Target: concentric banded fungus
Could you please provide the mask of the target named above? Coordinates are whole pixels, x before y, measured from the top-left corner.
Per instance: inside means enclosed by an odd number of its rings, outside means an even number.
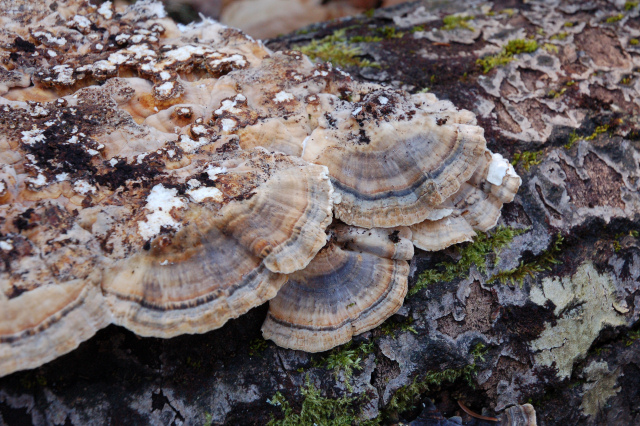
[[[432,251],[464,240],[496,223],[502,203],[511,201],[521,181],[502,157],[490,153],[473,114],[428,94],[410,95],[359,82],[329,64],[314,64],[298,51],[271,52],[260,42],[210,20],[179,27],[165,16],[161,4],[143,0],[121,9],[106,1],[99,8],[81,0],[31,2],[7,0],[0,21],[0,241],[0,377],[18,369],[34,367],[68,351],[109,323],[122,324],[139,334],[165,337],[210,330],[275,296],[263,333],[281,345],[312,351],[327,350],[380,323],[398,309],[406,292],[408,268],[414,245]],[[335,216],[348,224],[333,224],[329,244],[325,233],[335,201]]]
[[[251,151],[227,153],[221,156],[196,156],[191,166],[180,171],[186,184],[185,196],[178,195],[178,190],[161,183],[152,188],[142,209],[147,217],[137,223],[137,230],[132,226],[122,226],[109,236],[109,242],[128,239],[136,232],[149,240],[147,249],[116,261],[106,272],[103,287],[114,316],[114,321],[142,335],[169,337],[186,333],[204,332],[221,326],[230,318],[234,318],[272,298],[287,279],[283,274],[304,268],[326,242],[324,230],[331,219],[331,189],[324,167],[306,164],[299,159],[278,154],[272,155],[259,148]],[[203,165],[191,168],[201,160]],[[161,206],[168,206],[171,210],[163,210]]]
[[[365,250],[369,247],[386,247],[395,244],[405,247],[410,246],[410,241],[400,237],[398,230],[346,230],[342,227],[341,232],[344,247],[333,241],[323,248],[305,269],[291,274],[288,281],[275,298],[270,301],[269,311],[262,328],[264,339],[271,339],[279,346],[311,352],[320,352],[347,342],[354,336],[378,326],[401,307],[407,291],[408,263],[403,259],[391,260]],[[403,253],[408,261],[414,250],[401,249],[394,254]],[[406,235],[411,233],[406,228],[401,232]],[[364,235],[369,241],[361,243]],[[352,238],[345,238],[345,234],[349,234]],[[372,244],[375,239],[379,244]]]
[[[370,228],[415,224],[428,218],[430,213],[458,190],[474,173],[480,154],[486,149],[482,128],[464,124],[450,124],[437,113],[430,113],[416,107],[408,95],[386,90],[377,90],[363,95],[360,102],[338,104],[332,118],[320,123],[305,143],[303,158],[311,162],[327,165],[336,191],[335,216],[349,224]]]
[[[481,157],[476,170],[470,180],[462,185],[459,191],[448,199],[443,205],[451,208],[441,210],[445,217],[438,220],[428,220],[411,226],[414,244],[421,249],[430,251],[441,250],[453,244],[471,240],[476,235],[475,231],[486,231],[494,227],[498,221],[503,203],[507,203],[512,201],[522,181],[511,165],[499,154],[493,154],[487,149]]]

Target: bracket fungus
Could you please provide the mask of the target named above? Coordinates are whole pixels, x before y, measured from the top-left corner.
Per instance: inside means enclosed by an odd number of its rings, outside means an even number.
[[[495,225],[503,203],[513,200],[521,180],[502,156],[490,153],[473,114],[428,94],[411,94],[355,81],[346,73],[327,64],[315,64],[299,52],[274,52],[242,33],[209,20],[180,27],[167,18],[160,3],[144,0],[120,9],[105,1],[99,8],[83,0],[35,2],[8,0],[2,4],[0,43],[0,376],[40,365],[72,350],[107,324],[119,324],[143,336],[167,337],[209,331],[271,299],[263,334],[282,346],[310,351],[324,351],[382,323],[403,305],[414,246],[434,251],[471,238]]]

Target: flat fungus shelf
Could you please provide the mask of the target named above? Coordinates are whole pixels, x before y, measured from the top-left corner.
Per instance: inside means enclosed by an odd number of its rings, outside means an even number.
[[[348,74],[327,64],[316,64],[297,51],[274,52],[239,31],[209,20],[181,27],[166,17],[160,2],[144,1],[117,10],[109,1],[97,7],[83,0],[31,2],[11,0],[0,18],[0,260],[0,376],[38,366],[68,352],[112,322],[143,336],[169,337],[212,330],[271,299],[263,334],[281,346],[313,352],[330,349],[380,324],[402,306],[414,247],[435,251],[471,238],[496,225],[502,204],[512,200],[521,182],[506,159],[489,151],[474,115],[430,94],[411,94],[353,80]]]

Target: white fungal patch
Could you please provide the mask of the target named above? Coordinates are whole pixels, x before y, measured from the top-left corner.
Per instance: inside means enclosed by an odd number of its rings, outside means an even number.
[[[100,15],[101,15],[106,19],[111,19],[113,15],[112,8],[112,3],[111,1],[107,1],[103,3],[97,11]]]
[[[73,69],[68,65],[58,65],[51,68],[57,75],[55,81],[61,84],[65,84],[70,85],[76,81],[73,77]]]
[[[95,193],[97,189],[88,182],[84,180],[78,180],[74,185],[73,187],[74,191],[75,191],[80,194],[85,195],[89,193]]]
[[[214,111],[214,114],[218,115],[222,115],[226,111],[233,114],[237,114],[243,111],[236,107],[237,103],[240,99],[239,100],[237,95],[234,100],[228,99],[223,100],[220,108]],[[243,95],[238,95],[245,99]]]
[[[39,129],[35,129],[21,132],[23,136],[21,139],[24,144],[29,145],[33,145],[37,143],[45,141],[45,137],[43,134],[45,129]]]
[[[12,240],[7,240],[5,241],[0,241],[0,249],[7,251],[11,251],[13,248]]]
[[[213,67],[217,67],[224,63],[232,63],[241,68],[245,66],[247,62],[246,61],[243,57],[244,56],[237,54],[235,54],[228,57],[218,59],[214,59],[210,61],[210,63]]]
[[[49,111],[45,108],[39,105],[36,105],[30,113],[31,117],[43,117],[49,114]]]
[[[513,167],[501,154],[497,153],[492,153],[492,160],[489,166],[489,169],[487,177],[487,181],[494,185],[501,186],[503,179],[506,175],[513,176],[517,176],[517,175]]]
[[[191,131],[194,135],[198,135],[198,136],[207,134],[206,133],[206,129],[204,125],[198,125],[191,127]]]
[[[122,43],[126,42],[130,37],[131,39],[131,35],[127,34],[120,34],[116,36],[115,39],[117,43]]]
[[[352,115],[355,116],[362,111],[362,107],[361,106],[357,108],[352,112]]]
[[[217,202],[223,202],[223,196],[222,192],[218,189],[214,187],[200,187],[195,189],[191,189],[185,192],[196,202],[201,202],[208,198],[212,199]]]
[[[170,81],[155,87],[155,91],[161,96],[169,96],[173,90],[174,88],[174,82]]]
[[[36,178],[27,178],[28,183],[32,185],[32,186],[39,187],[46,185],[48,181],[47,180],[45,176],[41,173],[39,173]]]
[[[196,179],[190,179],[187,183],[190,189],[194,189],[199,187],[202,185],[201,182]]]
[[[146,222],[138,222],[138,233],[146,240],[150,239],[159,233],[162,227],[169,227],[178,230],[182,225],[176,221],[170,214],[172,209],[178,209],[185,206],[184,202],[181,198],[177,196],[177,189],[173,188],[165,188],[161,183],[153,187],[147,198],[147,202],[144,208],[150,212],[146,217]]]
[[[210,49],[206,49],[202,46],[187,45],[176,49],[165,52],[165,57],[173,62],[183,62],[189,60],[193,55],[199,56],[203,55]]]
[[[274,102],[279,103],[289,101],[294,99],[294,98],[293,94],[285,92],[286,91],[279,91],[273,99]]]
[[[93,64],[93,68],[94,70],[98,70],[106,72],[112,72],[116,71],[117,66],[113,63],[109,61],[103,60],[99,61],[98,61]]]
[[[209,140],[203,137],[199,138],[198,140],[194,140],[190,138],[186,135],[181,135],[179,140],[178,145],[184,152],[191,153],[203,146],[209,143]]]
[[[73,23],[79,28],[85,30],[83,29],[88,29],[91,25],[91,21],[85,17],[79,15],[75,15],[72,22]]]
[[[143,43],[131,46],[124,51],[128,52],[133,53],[136,59],[153,58],[157,56],[155,51],[151,49],[146,43]]]
[[[226,173],[227,171],[226,167],[221,167],[209,165],[207,169],[205,171],[208,175],[209,179],[213,180],[214,181],[216,180],[218,175],[221,174]]]
[[[234,130],[237,125],[236,121],[234,119],[226,118],[221,120],[222,128],[223,131],[230,131]]]
[[[109,160],[109,164],[113,167],[120,161],[118,159],[114,157]]]
[[[135,44],[142,42],[144,39],[145,41],[145,35],[139,34],[135,34],[137,35],[133,35],[130,39],[130,43],[131,42]]]
[[[383,96],[380,96],[379,98],[378,96],[378,100],[381,105],[386,105],[389,101],[389,99]]]
[[[171,74],[170,73],[166,71],[162,71],[161,73],[160,71],[160,78],[163,80],[169,80],[171,78]]]
[[[68,180],[69,174],[65,172],[55,175],[56,181],[61,182],[67,180]]]
[[[46,38],[46,39],[49,44],[55,44],[61,46],[65,45],[67,41],[64,37],[62,37],[58,38],[52,35],[51,33],[43,31],[37,31],[33,33],[34,37],[42,37]]]
[[[4,193],[6,189],[6,186],[4,182],[2,181],[0,181],[0,194]]]

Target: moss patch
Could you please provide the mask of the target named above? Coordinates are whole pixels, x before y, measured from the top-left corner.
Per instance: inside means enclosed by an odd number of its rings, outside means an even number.
[[[448,15],[443,18],[443,25],[441,29],[449,31],[454,29],[459,28],[465,29],[470,31],[474,31],[474,28],[467,22],[474,19],[474,16],[456,15]]]
[[[483,73],[487,73],[497,66],[505,65],[513,60],[515,55],[523,53],[531,53],[537,50],[539,46],[536,40],[524,39],[515,39],[508,42],[498,54],[486,56],[486,57],[477,59],[476,64],[481,68]]]
[[[420,274],[416,283],[409,291],[409,295],[413,295],[430,285],[437,282],[449,282],[457,278],[463,278],[467,277],[471,266],[475,265],[480,272],[486,273],[487,267],[487,261],[486,257],[491,253],[497,254],[512,241],[514,237],[527,231],[523,229],[516,229],[504,226],[500,226],[489,233],[480,233],[473,243],[458,246],[456,249],[461,259],[456,262],[443,262],[438,264],[435,268],[426,270]]]
[[[531,261],[526,263],[521,262],[519,266],[513,269],[502,271],[492,276],[486,283],[498,281],[502,284],[509,284],[514,285],[517,283],[522,286],[526,277],[529,276],[533,278],[537,274],[544,271],[549,271],[553,265],[561,263],[556,257],[561,250],[561,246],[564,240],[561,234],[558,233],[555,240],[548,249]]]
[[[478,343],[472,350],[473,362],[465,367],[458,369],[448,369],[441,371],[428,371],[421,379],[415,378],[411,384],[402,387],[394,394],[389,403],[383,410],[387,417],[392,413],[401,413],[413,409],[420,398],[422,394],[439,387],[446,383],[453,383],[462,378],[466,381],[469,386],[474,387],[474,379],[478,369],[477,362],[484,359],[487,350],[484,344]]]
[[[350,426],[356,423],[363,425],[369,425],[380,424],[376,421],[360,422],[356,411],[354,405],[358,398],[352,397],[329,398],[323,397],[321,393],[310,381],[307,376],[305,386],[301,387],[300,391],[304,399],[301,405],[299,413],[296,413],[287,399],[279,392],[266,401],[272,405],[280,407],[284,418],[280,420],[273,419],[267,424],[270,426],[306,426],[325,425]]]
[[[312,59],[331,63],[337,66],[346,67],[350,66],[365,67],[379,67],[379,65],[367,59],[362,59],[363,52],[358,46],[349,46],[349,40],[345,37],[346,29],[335,30],[332,34],[318,40],[312,40],[309,44],[293,46],[293,48],[300,51]]]

